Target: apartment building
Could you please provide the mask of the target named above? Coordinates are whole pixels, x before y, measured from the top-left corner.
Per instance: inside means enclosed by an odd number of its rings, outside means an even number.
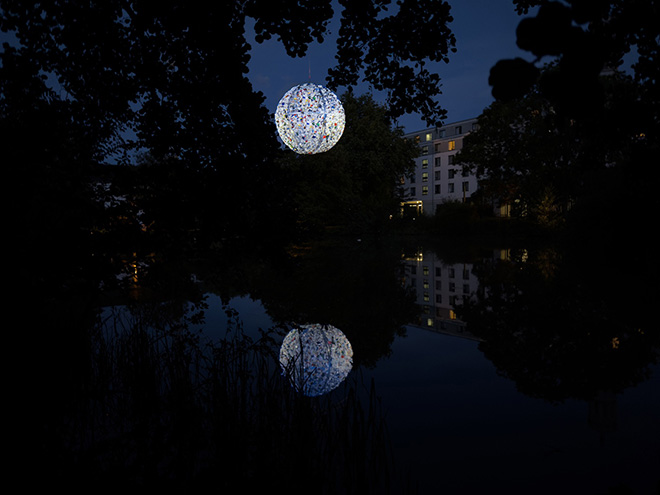
[[[463,173],[462,167],[454,164],[455,156],[462,147],[464,137],[477,127],[477,117],[436,127],[424,129],[416,132],[408,133],[404,137],[415,141],[420,149],[420,154],[416,161],[415,171],[413,175],[402,179],[402,185],[404,189],[404,200],[402,204],[402,214],[424,214],[433,215],[439,205],[451,201],[465,202],[477,189],[478,185],[476,176]]]

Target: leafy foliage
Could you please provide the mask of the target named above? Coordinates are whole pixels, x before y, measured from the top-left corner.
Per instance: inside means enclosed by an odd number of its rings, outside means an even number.
[[[251,156],[253,160],[271,156],[276,145],[270,117],[263,106],[264,96],[254,92],[247,77],[250,46],[245,37],[246,20],[253,18],[257,43],[276,35],[290,56],[303,56],[312,40],[322,41],[334,12],[330,1],[289,0],[179,4],[173,1],[155,2],[149,0],[73,2],[66,0],[51,0],[28,5],[12,0],[3,3],[2,30],[15,33],[21,46],[20,54],[58,82],[67,98],[78,103],[77,119],[99,132],[100,145],[117,147],[128,153],[132,147],[147,149],[156,157],[174,154],[203,167],[220,167],[219,156]],[[331,84],[351,86],[356,84],[359,70],[365,67],[365,80],[390,93],[389,105],[394,115],[421,110],[427,118],[437,120],[443,112],[433,99],[439,92],[439,77],[423,69],[426,60],[444,60],[455,41],[447,26],[451,19],[447,3],[435,1],[423,8],[410,1],[400,2],[397,14],[383,19],[374,18],[390,2],[374,1],[345,3],[338,52],[338,65],[329,78]],[[419,31],[427,34],[406,39],[430,17],[436,29]],[[420,70],[416,76],[407,64],[413,62]],[[135,139],[126,139],[126,130],[134,134]],[[358,24],[365,29],[353,30]]]
[[[412,142],[402,137],[402,131],[391,127],[386,107],[376,104],[370,94],[358,97],[349,92],[341,96],[346,116],[346,127],[340,141],[328,152],[316,155],[298,155],[288,154],[284,162],[291,175],[291,181],[297,185],[294,194],[295,206],[305,227],[315,230],[330,225],[362,230],[379,230],[391,215],[398,211],[399,203],[398,185],[401,177],[411,171],[418,151]]]
[[[644,98],[657,115],[659,102],[657,89],[659,34],[656,20],[660,14],[657,2],[615,0],[604,2],[597,2],[586,0],[568,0],[564,2],[541,0],[513,0],[519,13],[528,13],[530,8],[538,8],[536,15],[522,19],[516,32],[518,46],[535,57],[534,61],[501,61],[492,68],[490,82],[493,87],[493,95],[498,99],[502,93],[510,97],[522,96],[537,84],[543,96],[549,99],[559,112],[570,118],[582,117],[598,109],[603,102],[602,88],[598,79],[599,73],[605,68],[617,68],[621,63],[624,55],[635,49],[639,58],[633,65],[636,81],[644,90]],[[540,73],[538,78],[529,77],[535,70],[536,65],[546,56],[556,60],[558,70]],[[519,79],[521,73],[526,74],[523,84]]]
[[[585,199],[601,180],[614,180],[615,170],[625,171],[629,174],[637,174],[640,167],[648,166],[648,159],[644,158],[638,163],[632,157],[652,156],[655,146],[643,136],[652,124],[652,116],[641,100],[641,89],[628,77],[615,75],[601,78],[603,105],[588,118],[567,121],[539,91],[529,92],[525,97],[495,102],[488,107],[479,118],[479,129],[466,137],[463,148],[456,158],[480,177],[480,195],[511,204],[519,204],[525,208],[513,213],[524,214],[534,220],[549,219],[550,210],[554,208],[556,214],[563,216],[569,206]],[[551,65],[543,70],[551,72],[557,69]]]
[[[605,198],[593,194],[598,187],[617,191],[620,201],[633,195],[650,198],[650,188],[633,179],[641,174],[651,181],[656,174],[660,110],[657,87],[658,28],[648,20],[658,18],[658,6],[653,2],[593,2],[580,0],[554,1],[515,0],[519,13],[528,13],[530,8],[536,9],[535,15],[521,19],[516,32],[518,46],[535,57],[532,62],[519,58],[499,61],[491,70],[489,80],[496,101],[480,117],[480,129],[468,137],[458,158],[483,176],[480,184],[481,194],[508,202],[519,200],[526,213],[553,223],[553,216],[571,206],[583,206],[585,200],[602,202]],[[634,48],[637,52],[637,61],[632,65],[633,75],[628,77],[614,70],[621,64],[623,56]],[[652,201],[646,207],[655,207]]]
[[[397,117],[405,113],[418,112],[426,119],[429,125],[437,125],[447,113],[432,99],[440,93],[440,77],[426,68],[426,62],[448,62],[448,53],[455,50],[455,39],[447,24],[452,20],[449,3],[437,0],[422,3],[412,0],[397,1],[398,11],[389,17],[383,15],[391,2],[387,0],[369,1],[357,1],[340,0],[344,9],[338,43],[337,66],[330,70],[328,79],[331,86],[352,86],[357,83],[361,69],[365,68],[364,79],[376,89],[389,91],[390,116]]]

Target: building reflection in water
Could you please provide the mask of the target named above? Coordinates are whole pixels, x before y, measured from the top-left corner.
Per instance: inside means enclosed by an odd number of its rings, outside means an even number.
[[[455,310],[456,306],[479,290],[479,280],[473,272],[473,263],[448,263],[440,259],[432,252],[424,252],[420,251],[410,256],[404,255],[402,261],[403,265],[402,284],[416,293],[416,302],[421,311],[416,322],[410,322],[414,325],[437,332],[477,340],[481,340],[469,332],[464,322],[458,319]],[[505,252],[498,252],[493,256],[505,256]]]

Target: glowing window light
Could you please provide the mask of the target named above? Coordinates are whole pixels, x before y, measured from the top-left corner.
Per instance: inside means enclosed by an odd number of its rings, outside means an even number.
[[[336,388],[347,376],[352,368],[353,351],[350,343],[344,334],[338,329],[330,325],[310,324],[295,328],[288,333],[284,339],[280,351],[280,364],[284,373],[289,379],[294,388],[305,395],[312,397],[322,395]]]
[[[323,86],[309,83],[292,87],[282,98],[278,104],[275,115],[275,119],[278,132],[284,143],[295,152],[301,154],[313,154],[328,151],[338,142],[344,130],[345,124],[345,116],[343,107],[340,101],[334,93]]]

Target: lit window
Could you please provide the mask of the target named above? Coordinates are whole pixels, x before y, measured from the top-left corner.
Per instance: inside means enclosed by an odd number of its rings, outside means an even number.
[[[422,168],[428,168],[428,159],[423,159],[422,162]]]
[[[428,275],[429,274],[429,270],[428,266],[423,266],[423,273],[424,275]]]
[[[428,154],[429,152],[429,147],[427,146],[423,146],[422,149],[421,153],[424,155]]]
[[[428,195],[428,186],[423,186],[422,189],[422,195]]]
[[[428,289],[429,287],[429,283],[427,279],[424,279],[423,282],[423,287],[424,289]]]
[[[431,141],[432,139],[432,134],[430,133],[426,133],[426,141]]]
[[[423,172],[422,175],[422,180],[423,182],[427,182],[428,180],[428,172]]]
[[[428,292],[424,292],[423,295],[423,300],[426,302],[430,301],[430,297]]]
[[[449,151],[455,150],[456,148],[456,144],[454,140],[448,142],[448,147]]]
[[[418,134],[414,139],[415,143],[419,143],[420,141],[420,137]]]

